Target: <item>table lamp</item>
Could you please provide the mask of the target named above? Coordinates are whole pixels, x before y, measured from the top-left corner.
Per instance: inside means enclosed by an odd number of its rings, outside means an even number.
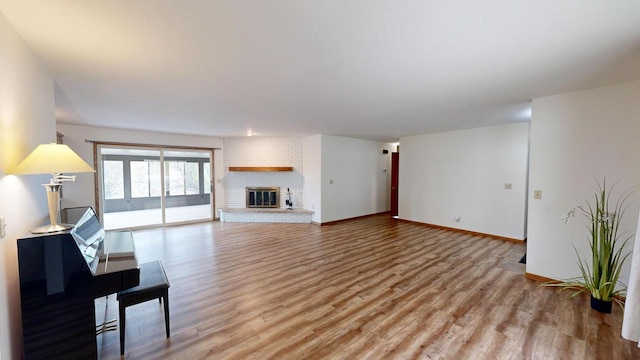
[[[48,184],[43,184],[46,190],[50,220],[50,224],[33,229],[31,232],[35,234],[40,234],[60,231],[72,228],[73,225],[57,223],[59,208],[60,191],[63,182],[75,182],[76,176],[61,175],[64,173],[71,173],[94,172],[96,171],[66,145],[53,143],[39,145],[14,169],[13,174],[21,175],[34,174],[52,174],[52,178]]]

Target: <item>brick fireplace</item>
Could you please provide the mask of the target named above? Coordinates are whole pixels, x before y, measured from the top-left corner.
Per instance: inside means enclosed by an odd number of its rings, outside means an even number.
[[[282,191],[290,188],[293,202],[296,208],[303,208],[303,193],[304,179],[302,175],[303,158],[302,153],[302,138],[296,137],[253,137],[224,138],[224,160],[225,174],[222,184],[224,191],[224,207],[229,208],[247,209],[247,187],[263,188],[276,187],[280,189],[281,197],[285,196]],[[281,167],[283,166],[292,167],[293,171],[274,171],[270,172],[258,171],[229,171],[233,167]],[[278,208],[285,208],[284,197],[278,201]]]
[[[223,183],[224,189],[225,207],[218,209],[220,221],[225,222],[269,222],[292,223],[310,223],[314,212],[303,208],[303,193],[304,179],[302,175],[303,157],[302,158],[303,142],[301,137],[285,137],[269,138],[265,137],[237,138],[225,138],[223,146],[225,151],[224,159],[225,173]],[[292,202],[296,206],[292,210],[285,208],[285,200],[280,201],[280,189],[290,189]]]

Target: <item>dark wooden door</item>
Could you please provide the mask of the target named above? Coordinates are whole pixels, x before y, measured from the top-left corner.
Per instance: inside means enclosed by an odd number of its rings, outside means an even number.
[[[398,216],[398,194],[399,172],[399,152],[392,152],[391,179],[391,201],[390,210],[391,216]]]

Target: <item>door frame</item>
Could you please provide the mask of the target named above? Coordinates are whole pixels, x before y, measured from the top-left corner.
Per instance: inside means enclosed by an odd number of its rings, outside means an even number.
[[[392,152],[391,163],[391,183],[390,208],[390,214],[393,218],[398,216],[398,210],[399,206],[398,202],[399,174],[399,152]]]

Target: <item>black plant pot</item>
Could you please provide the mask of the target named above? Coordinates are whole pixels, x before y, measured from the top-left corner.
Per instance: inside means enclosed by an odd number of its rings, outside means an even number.
[[[592,296],[591,297],[591,308],[599,312],[604,313],[611,313],[612,311],[612,301],[604,301],[600,299],[597,299]]]

